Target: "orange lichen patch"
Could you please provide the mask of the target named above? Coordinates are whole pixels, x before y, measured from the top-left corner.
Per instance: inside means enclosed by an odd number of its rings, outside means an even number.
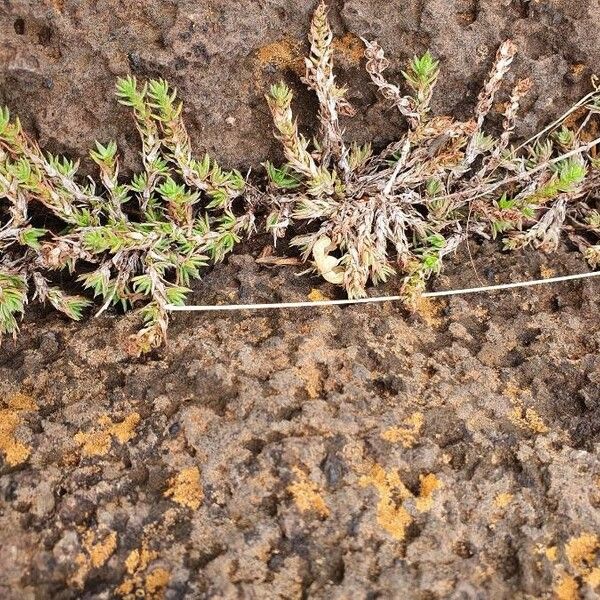
[[[67,580],[69,584],[79,588],[83,588],[88,575],[90,570],[90,566],[88,558],[84,553],[80,553],[75,557],[74,561],[77,568],[73,575]]]
[[[340,57],[353,65],[358,65],[364,56],[365,46],[358,36],[352,33],[346,33],[341,37],[335,38],[332,45],[333,47],[334,54]]]
[[[135,435],[135,430],[141,419],[139,414],[135,412],[128,415],[121,423],[114,423],[108,415],[99,416],[98,423],[100,427],[89,432],[78,432],[74,438],[76,443],[82,447],[81,452],[83,456],[101,456],[107,454],[111,447],[113,436],[119,443],[123,444],[131,440]]]
[[[595,565],[600,545],[600,539],[597,534],[585,532],[580,535],[572,538],[565,544],[564,551],[571,574],[563,574],[564,566],[556,566],[559,577],[555,592],[556,597],[560,600],[577,600],[581,597],[577,578],[592,589],[600,586],[600,567]]]
[[[413,518],[403,506],[403,502],[413,496],[402,482],[397,472],[393,471],[387,472],[379,465],[375,464],[368,475],[361,477],[360,485],[364,487],[371,485],[376,489],[379,495],[377,506],[377,520],[380,526],[393,537],[398,540],[403,540],[408,526],[412,523]]]
[[[7,408],[0,409],[0,450],[4,455],[6,463],[10,466],[16,466],[25,462],[29,457],[31,453],[31,448],[16,439],[15,434],[21,423],[20,413],[34,411],[38,408],[32,398],[23,394],[18,393],[11,396],[6,401]]]
[[[589,573],[584,576],[584,580],[587,584],[589,586],[593,589],[600,587],[600,567],[594,567]]]
[[[116,550],[117,544],[117,534],[111,531],[98,542],[98,535],[90,530],[84,533],[82,544],[85,552],[79,554],[74,558],[77,565],[77,570],[69,580],[72,585],[83,588],[90,571],[102,567]]]
[[[433,495],[434,491],[442,487],[443,483],[437,478],[435,474],[420,475],[420,493],[416,500],[416,508],[421,512],[425,512],[431,509],[433,502]]]
[[[522,390],[513,382],[509,382],[504,390],[504,395],[508,397],[512,402],[521,402],[520,397],[525,394],[526,395],[530,395],[529,390]]]
[[[481,305],[476,305],[471,311],[472,315],[478,319],[482,320],[485,319],[489,316],[489,310]]]
[[[439,300],[435,301],[429,298],[420,297],[416,301],[415,307],[416,311],[426,324],[431,327],[439,327],[443,322],[442,313],[443,305]]]
[[[91,564],[93,568],[98,568],[105,564],[106,562],[116,549],[117,543],[117,536],[116,532],[110,532],[101,542],[96,542],[96,535],[89,531],[84,539],[84,545],[89,555]]]
[[[258,49],[256,56],[258,62],[262,68],[270,65],[283,69],[289,69],[303,76],[305,69],[304,62],[298,42],[287,39],[281,39]]]
[[[600,548],[600,540],[596,534],[588,533],[583,534],[570,540],[565,546],[565,554],[572,568],[578,573],[582,573],[588,571],[595,559],[596,553]]]
[[[505,508],[512,502],[514,495],[508,492],[507,492],[497,494],[494,500],[494,504],[497,508],[501,509]]]
[[[513,405],[513,409],[509,412],[508,419],[515,425],[520,428],[538,434],[544,434],[550,431],[537,411],[530,407],[526,407],[523,398],[525,396],[531,399],[531,391],[527,389],[522,390],[518,386],[511,382],[506,387],[503,394],[508,397]]]
[[[379,499],[377,506],[377,520],[380,526],[397,540],[403,540],[408,526],[413,522],[413,518],[404,506],[404,502],[414,496],[401,480],[397,472],[393,471],[386,472],[380,465],[375,464],[367,475],[362,476],[358,483],[364,487],[371,485],[378,491]],[[443,484],[434,474],[420,475],[420,491],[415,503],[416,509],[420,512],[425,512],[431,509],[433,501],[433,494],[435,490],[440,488]]]
[[[307,297],[310,301],[314,302],[321,301],[326,301],[330,299],[319,290],[317,289],[312,289],[310,293],[309,293]]]
[[[322,517],[329,517],[330,511],[323,497],[319,486],[308,478],[308,476],[300,469],[294,466],[293,470],[296,480],[287,487],[288,492],[292,494],[296,506],[303,512],[314,511]]]
[[[579,77],[582,75],[586,68],[586,64],[584,63],[575,63],[570,66],[570,70],[571,74],[575,77]]]
[[[540,266],[540,274],[543,279],[547,279],[555,276],[556,273],[555,269],[552,268],[545,265]]]
[[[170,580],[170,572],[162,567],[158,567],[146,573],[146,571],[151,562],[158,558],[158,554],[154,551],[149,549],[146,542],[143,541],[140,549],[134,549],[128,556],[125,562],[125,565],[128,575],[115,591],[116,595],[123,597],[126,600],[143,597],[149,600],[162,600],[164,597],[164,592]]]
[[[36,411],[38,407],[33,398],[27,395],[20,393],[16,393],[8,398],[7,403],[8,408],[18,411]]]
[[[116,423],[112,424],[108,418],[107,422],[110,426],[109,432],[122,444],[129,442],[135,435],[135,430],[141,419],[138,413],[134,412],[129,415],[120,423]]]
[[[540,415],[532,408],[525,408],[518,404],[509,414],[509,420],[515,425],[523,429],[525,429],[537,434],[543,434],[548,433],[549,429],[543,421]]]
[[[550,546],[545,549],[544,553],[546,557],[549,561],[554,562],[557,560],[557,550],[558,550],[556,546]]]
[[[3,453],[6,461],[9,466],[16,466],[26,461],[30,457],[31,450],[28,446],[18,441],[15,437],[15,433],[21,421],[17,411],[5,410],[0,410],[0,449]]]
[[[99,456],[107,454],[111,446],[111,438],[110,433],[103,431],[94,431],[89,433],[79,432],[74,437],[76,443],[82,446],[82,454],[88,457],[95,456]]]
[[[400,442],[405,448],[409,448],[413,447],[422,429],[424,421],[423,414],[419,412],[415,412],[409,417],[403,420],[403,424],[400,426],[389,428],[383,431],[379,436],[384,440],[392,443],[396,443]]]
[[[200,507],[204,498],[204,495],[200,480],[200,470],[196,467],[190,467],[181,471],[169,480],[169,487],[163,494],[182,506],[196,510]]]
[[[129,574],[133,574],[139,570],[145,570],[151,561],[155,560],[159,556],[155,551],[149,550],[145,542],[144,541],[141,548],[132,550],[124,563]]]
[[[579,600],[580,597],[576,580],[571,576],[567,574],[563,574],[558,580],[554,588],[554,592],[556,600]]]
[[[598,587],[600,587],[600,567],[595,567],[586,575],[584,575],[583,579],[594,591]]]
[[[170,572],[163,568],[157,568],[147,574],[145,584],[146,592],[154,596],[161,594],[168,584],[170,580]]]
[[[140,551],[136,549],[131,551],[128,556],[125,562],[126,569],[129,574],[133,574],[135,571],[140,561]]]

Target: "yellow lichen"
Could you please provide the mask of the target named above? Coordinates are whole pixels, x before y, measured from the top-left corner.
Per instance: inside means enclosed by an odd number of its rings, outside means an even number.
[[[133,600],[141,597],[147,600],[162,600],[165,595],[164,593],[170,579],[170,575],[169,571],[161,567],[157,567],[146,573],[146,571],[151,562],[158,558],[158,553],[149,549],[146,541],[143,541],[141,547],[130,552],[125,562],[125,565],[128,575],[118,587],[115,591],[116,595],[120,596],[126,600]]]
[[[77,569],[70,579],[70,583],[80,588],[84,587],[85,582],[91,570],[102,567],[108,560],[115,551],[117,546],[117,536],[116,532],[110,532],[102,537],[98,542],[99,535],[92,531],[86,531],[83,536],[82,543],[85,552],[78,554],[75,558]]]
[[[259,48],[256,57],[260,66],[264,68],[269,65],[277,67],[281,69],[288,69],[295,72],[300,75],[304,75],[305,68],[299,44],[295,41],[286,39],[282,39]]]
[[[500,509],[504,509],[512,502],[513,498],[513,494],[508,492],[504,492],[496,495],[494,502],[495,506]]]
[[[556,600],[579,600],[580,597],[576,580],[571,576],[567,574],[563,574],[558,580],[554,590]]]
[[[135,435],[135,430],[140,421],[140,415],[135,412],[126,416],[122,422],[118,423],[114,423],[108,415],[103,415],[98,418],[98,422],[99,428],[95,428],[89,432],[78,432],[74,438],[76,443],[80,445],[82,455],[87,457],[96,456],[102,456],[108,453],[111,447],[113,436],[119,443],[123,444],[131,440]]]
[[[420,493],[416,500],[416,508],[421,512],[425,512],[431,509],[433,502],[433,492],[442,487],[443,483],[436,477],[436,474],[420,475]]]
[[[403,540],[408,526],[412,523],[413,518],[403,506],[403,502],[413,496],[402,482],[397,472],[393,471],[387,472],[379,465],[375,464],[368,475],[361,477],[360,485],[364,487],[371,485],[376,489],[379,495],[377,506],[377,520],[380,526],[393,537],[398,540]]]
[[[570,70],[573,76],[578,77],[580,77],[585,71],[587,67],[586,63],[576,63],[571,65],[570,66]]]
[[[565,554],[571,566],[578,574],[588,570],[595,559],[596,552],[600,547],[600,540],[596,534],[588,533],[583,534],[570,540],[565,546]]]
[[[352,33],[348,32],[341,37],[335,38],[332,45],[334,54],[341,57],[352,65],[358,65],[364,56],[365,46],[358,36]]]
[[[35,411],[39,408],[31,396],[20,393],[16,393],[9,397],[7,401],[7,407],[17,411]]]
[[[69,584],[82,589],[86,580],[90,570],[90,567],[88,558],[84,553],[80,553],[75,556],[74,562],[77,567],[76,571],[69,577],[68,582]]]
[[[203,491],[200,480],[200,470],[196,467],[191,467],[183,470],[171,478],[168,489],[165,491],[164,495],[171,498],[175,502],[183,506],[196,510],[200,507],[204,497]]]
[[[377,521],[381,527],[397,540],[404,540],[407,527],[413,522],[413,518],[404,505],[405,501],[415,497],[404,484],[396,471],[386,472],[384,468],[376,463],[367,475],[362,476],[359,482],[361,486],[365,487],[370,485],[376,488],[379,495],[377,506]],[[434,474],[420,475],[420,491],[415,503],[416,509],[421,512],[429,511],[433,502],[433,492],[444,484]]]
[[[145,584],[145,590],[147,593],[155,596],[164,590],[170,581],[170,572],[163,568],[157,568],[147,574]]]
[[[439,300],[435,301],[428,298],[420,297],[416,301],[416,311],[417,313],[429,327],[439,327],[443,322],[442,313],[443,305]]]
[[[400,442],[405,448],[409,448],[413,447],[418,437],[423,426],[424,419],[422,413],[416,412],[404,420],[402,425],[384,430],[381,434],[381,438],[388,442],[395,443]]]
[[[326,301],[330,299],[318,289],[312,289],[308,296],[307,296],[310,301],[315,302],[322,301]]]
[[[6,463],[10,466],[16,466],[25,462],[29,457],[31,453],[31,448],[18,440],[15,435],[17,430],[21,423],[20,412],[36,411],[38,407],[31,397],[18,393],[9,397],[6,401],[7,408],[0,409],[0,450],[4,455]]]
[[[547,548],[546,547],[545,554],[546,558],[551,562],[555,562],[557,559],[557,550],[558,550],[556,546],[551,546]]]
[[[543,279],[547,279],[555,276],[556,272],[555,269],[552,268],[546,265],[542,265],[540,268],[540,274]]]
[[[525,409],[521,406],[516,406],[509,414],[509,420],[515,425],[523,429],[525,429],[537,434],[546,434],[549,430],[540,415],[532,408],[527,408]]]
[[[6,409],[0,411],[0,449],[3,453],[6,461],[9,466],[16,466],[26,461],[30,457],[31,450],[28,446],[18,441],[15,437],[15,433],[21,421],[18,412]]]
[[[138,413],[134,412],[125,417],[125,419],[120,423],[110,423],[109,432],[122,444],[129,442],[135,435],[135,430],[141,419]]]
[[[134,548],[129,554],[125,561],[125,565],[126,569],[129,574],[133,574],[137,568],[140,563],[140,550]]]
[[[134,597],[132,594],[136,588],[134,579],[130,578],[127,578],[116,588],[115,593],[116,595],[120,596],[126,600],[133,599]]]
[[[597,554],[600,549],[600,539],[596,533],[585,532],[580,535],[572,538],[565,544],[564,551],[571,574],[564,574],[564,567],[560,565],[556,567],[559,576],[555,592],[556,597],[560,600],[577,600],[581,597],[576,577],[592,589],[600,586],[600,567],[595,565]],[[557,556],[554,551],[553,556]]]
[[[100,431],[98,432],[88,432],[90,433],[79,432],[75,435],[74,439],[76,443],[82,446],[82,454],[87,457],[94,456],[99,456],[107,454],[111,446],[111,437],[109,433],[105,431]]]
[[[600,567],[593,567],[584,577],[584,581],[593,589],[600,587]]]
[[[317,484],[310,480],[306,474],[300,469],[294,466],[295,481],[287,487],[288,492],[292,494],[296,506],[303,512],[314,511],[323,517],[329,516],[330,511]]]
[[[511,381],[507,385],[504,391],[504,395],[508,397],[512,401],[510,402],[516,403],[520,402],[520,397],[524,394],[529,396],[530,394],[529,390],[521,390],[515,383]]]
[[[93,568],[98,568],[105,564],[109,557],[113,554],[116,549],[117,543],[117,536],[116,532],[111,532],[100,542],[96,543],[94,535],[89,532],[89,534],[84,543],[84,545],[89,555],[91,564]]]
[[[530,407],[526,407],[523,400],[523,396],[531,398],[531,391],[527,389],[521,390],[514,382],[510,382],[506,387],[504,394],[510,399],[513,409],[509,412],[508,417],[513,425],[525,430],[538,434],[544,434],[550,431],[537,411]]]

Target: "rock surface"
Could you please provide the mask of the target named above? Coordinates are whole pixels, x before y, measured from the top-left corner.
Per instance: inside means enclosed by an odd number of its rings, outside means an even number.
[[[167,347],[143,359],[130,359],[122,348],[136,318],[110,314],[79,326],[41,309],[28,315],[17,342],[7,340],[0,349],[0,599],[217,598],[434,599],[596,598],[600,592],[600,338],[598,283],[588,282],[487,296],[460,297],[423,305],[415,318],[391,304],[310,311],[176,316]],[[95,139],[117,138],[131,167],[138,148],[129,116],[111,97],[117,75],[164,76],[180,87],[194,144],[233,166],[250,166],[276,154],[262,97],[267,85],[283,75],[300,90],[298,72],[312,2],[279,0],[224,2],[5,0],[0,7],[0,96],[45,146],[81,156]],[[397,75],[406,59],[428,47],[443,61],[437,108],[459,115],[470,110],[499,41],[511,36],[522,49],[511,78],[530,74],[534,82],[521,134],[553,118],[589,88],[588,77],[600,58],[599,2],[418,0],[385,2],[349,0],[331,6],[342,82],[352,85],[351,98],[361,111],[347,126],[352,137],[382,143],[394,138],[402,125],[376,98],[361,70],[358,36],[377,37],[393,60],[392,74]],[[296,276],[292,268],[269,269],[255,264],[256,247],[244,250],[210,273],[196,291],[196,302],[304,300],[319,282]],[[472,247],[474,274],[467,254],[459,256],[435,285],[450,288],[584,271],[582,262],[563,249],[556,255],[499,255],[495,246]],[[297,103],[303,125],[309,126],[313,99],[301,91]]]
[[[180,0],[100,0],[92,3],[79,0],[5,0],[0,7],[0,101],[18,113],[44,146],[79,157],[86,155],[94,140],[117,139],[129,165],[137,155],[137,138],[126,109],[117,106],[112,95],[116,78],[131,73],[141,78],[164,77],[177,87],[186,104],[186,120],[196,149],[210,152],[229,166],[255,166],[264,159],[278,154],[263,96],[270,83],[284,77],[298,90],[298,109],[303,127],[310,130],[312,101],[299,83],[308,22],[315,3],[311,0],[242,0],[237,2]],[[363,141],[385,142],[395,138],[402,125],[376,96],[362,68],[360,36],[378,39],[392,61],[390,76],[397,78],[408,59],[428,48],[441,60],[443,73],[436,96],[437,109],[459,116],[470,115],[485,74],[501,41],[511,37],[521,50],[510,80],[531,75],[535,85],[526,106],[528,113],[521,130],[528,131],[556,116],[590,87],[589,77],[600,60],[600,8],[596,1],[538,0],[396,0],[389,2],[350,0],[331,2],[331,19],[334,27],[340,80],[351,88],[350,98],[358,109],[358,116],[345,122],[350,136]]]
[[[457,598],[597,598],[600,568],[600,336],[598,283],[589,282],[485,296],[460,297],[423,305],[418,317],[409,317],[393,304],[304,311],[175,316],[168,347],[142,360],[130,359],[122,349],[134,319],[108,315],[85,325],[70,324],[51,313],[30,316],[17,342],[6,342],[0,350],[0,551],[3,557],[0,597],[12,600],[43,598],[226,598]],[[240,254],[208,275],[196,293],[196,302],[274,301],[306,298],[314,281],[296,277],[290,268],[269,271]],[[498,258],[496,247],[472,248],[479,277],[488,282],[533,278],[584,269],[571,254]],[[444,288],[479,284],[464,254],[437,284]]]

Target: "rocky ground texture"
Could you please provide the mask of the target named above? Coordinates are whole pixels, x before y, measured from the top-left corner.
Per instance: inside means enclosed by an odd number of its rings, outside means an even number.
[[[84,326],[62,321],[51,312],[30,316],[17,343],[5,343],[0,352],[1,549],[3,558],[0,586],[2,598],[152,598],[550,598],[594,598],[599,589],[600,429],[600,336],[598,284],[590,282],[425,303],[413,318],[393,304],[303,311],[176,316],[167,348],[135,361],[122,350],[134,320],[109,315]],[[307,297],[312,281],[297,278],[290,269],[268,271],[243,254],[207,276],[195,299],[210,302],[274,301]],[[550,264],[535,256],[498,258],[494,247],[473,249],[479,277],[488,283],[583,270],[583,265],[569,254],[553,257]],[[438,282],[439,288],[479,283],[464,255]]]
[[[434,599],[594,599],[600,595],[600,332],[598,283],[593,281],[427,302],[412,317],[395,304],[300,311],[175,316],[168,346],[142,359],[130,358],[123,347],[137,320],[112,314],[78,325],[40,308],[28,314],[18,341],[5,340],[0,353],[0,599],[214,598]],[[111,99],[115,77],[128,73],[168,78],[181,89],[194,144],[232,166],[255,166],[266,157],[277,157],[261,93],[280,76],[297,86],[311,2],[282,0],[98,2],[5,0],[0,7],[0,96],[47,148],[81,157],[94,139],[117,138],[131,166],[138,150],[129,115]],[[443,61],[437,109],[468,114],[498,42],[511,36],[522,50],[513,77],[530,74],[536,86],[527,103],[522,134],[548,121],[589,88],[589,77],[600,58],[599,2],[423,0],[380,2],[332,2],[341,81],[352,85],[351,98],[361,111],[347,126],[351,137],[383,143],[394,138],[402,126],[376,97],[361,71],[359,36],[376,37],[394,59],[392,72],[398,73],[407,57],[428,47]],[[196,289],[194,301],[206,303],[306,299],[314,286],[328,297],[336,292],[290,267],[268,268],[254,262],[262,244],[244,249],[213,270]],[[553,257],[533,253],[502,255],[494,245],[472,246],[472,258],[463,250],[434,285],[442,289],[582,272],[586,265],[565,247]],[[303,125],[315,104],[301,91],[298,103]]]

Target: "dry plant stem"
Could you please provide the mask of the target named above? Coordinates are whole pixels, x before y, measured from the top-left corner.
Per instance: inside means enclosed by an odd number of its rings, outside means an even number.
[[[311,47],[310,57],[306,59],[306,75],[304,81],[316,92],[319,102],[319,118],[321,125],[321,162],[328,165],[331,154],[338,163],[343,173],[347,175],[349,171],[347,160],[347,152],[339,122],[338,110],[342,108],[347,114],[352,112],[351,108],[344,98],[345,89],[337,87],[333,70],[333,51],[332,47],[333,35],[327,17],[327,8],[325,3],[321,1],[316,10],[311,25],[309,39]]]
[[[557,128],[570,116],[582,107],[586,105],[591,100],[598,98],[598,88],[592,92],[589,93],[581,99],[560,117],[540,131],[540,132],[526,140],[516,147],[514,151],[517,152],[531,145]]]
[[[479,146],[480,142],[479,137],[482,131],[483,124],[493,105],[494,99],[498,91],[505,76],[508,72],[512,63],[517,50],[516,46],[509,40],[503,42],[497,52],[495,61],[490,74],[479,96],[475,112],[476,125],[466,150],[464,164],[465,168],[470,167],[480,152]]]
[[[384,51],[375,41],[371,42],[363,38],[366,48],[365,53],[366,61],[366,69],[371,79],[385,99],[395,106],[402,115],[407,118],[409,122],[413,127],[417,126],[419,118],[419,113],[415,111],[414,99],[409,96],[404,96],[399,87],[387,81],[384,75],[384,71],[389,67],[389,61],[386,59]]]
[[[291,108],[292,94],[288,88],[274,88],[266,98],[273,117],[277,132],[276,137],[282,143],[287,161],[295,170],[307,177],[312,178],[319,176],[315,160],[307,150],[307,141],[299,134],[297,123],[294,119]]]
[[[571,151],[547,161],[528,171],[518,174],[479,188],[475,188],[447,195],[442,198],[445,200],[455,200],[459,199],[464,202],[476,200],[484,197],[494,192],[499,189],[531,178],[535,175],[544,171],[551,167],[572,157],[588,152],[593,148],[600,145],[600,137],[599,137]]]
[[[509,145],[510,138],[514,131],[515,127],[517,114],[520,106],[521,101],[531,90],[532,84],[530,79],[523,79],[518,81],[513,90],[506,108],[504,112],[503,129],[499,142],[494,150],[493,154],[494,160],[500,158],[501,153],[507,149]]]

